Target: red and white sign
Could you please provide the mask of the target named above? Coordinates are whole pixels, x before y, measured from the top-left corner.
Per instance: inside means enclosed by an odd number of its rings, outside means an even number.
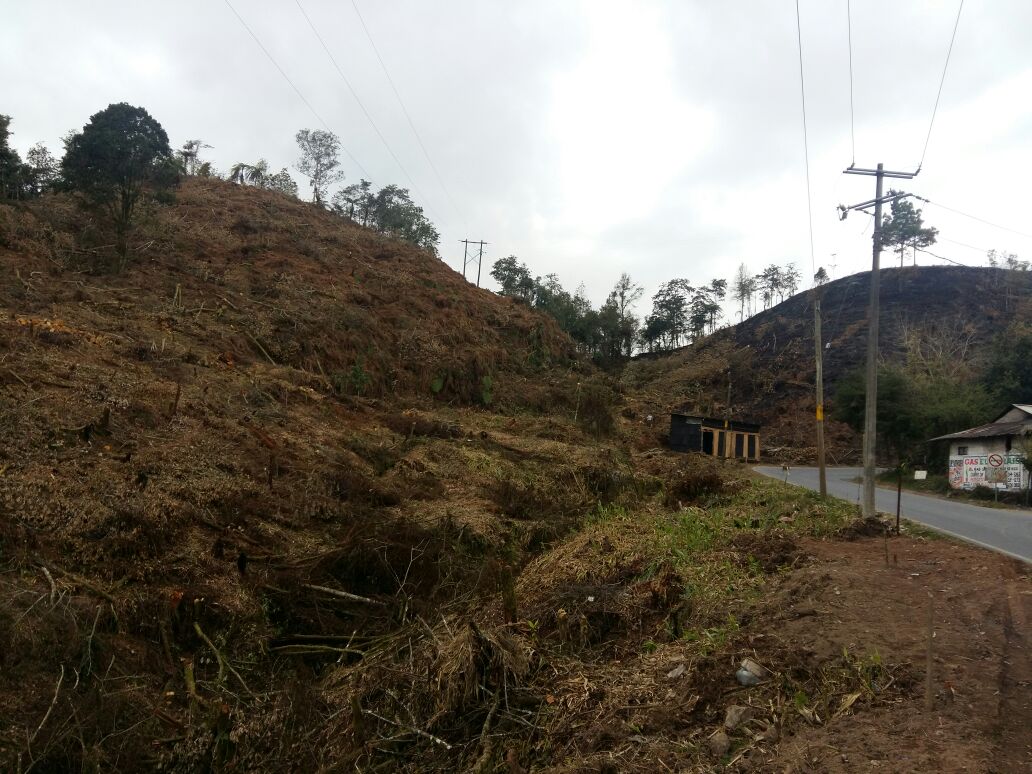
[[[996,468],[1001,467],[1004,463],[1004,458],[999,454],[992,454],[988,456],[988,462],[992,467]]]

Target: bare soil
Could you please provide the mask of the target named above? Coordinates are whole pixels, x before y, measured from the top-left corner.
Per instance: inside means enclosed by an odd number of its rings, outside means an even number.
[[[812,555],[812,564],[787,579],[778,595],[783,603],[777,628],[766,636],[776,648],[812,654],[812,658],[829,659],[842,652],[874,654],[901,667],[900,676],[909,689],[897,699],[825,724],[804,724],[785,740],[768,763],[796,771],[856,771],[860,770],[1010,772],[1032,770],[1032,641],[1027,625],[1032,608],[1030,568],[1022,563],[946,540],[888,539],[889,565],[885,564],[885,540],[871,537],[849,543],[810,541],[803,544]],[[928,607],[932,607],[932,710],[926,712],[924,700],[928,650]]]

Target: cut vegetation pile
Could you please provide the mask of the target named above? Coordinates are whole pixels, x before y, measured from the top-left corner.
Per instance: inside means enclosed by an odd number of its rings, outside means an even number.
[[[841,541],[838,531],[854,521],[852,509],[709,460],[660,451],[622,392],[575,357],[572,344],[545,317],[470,286],[435,258],[277,194],[190,180],[172,205],[149,210],[138,232],[135,263],[121,276],[88,272],[105,239],[66,198],[47,198],[19,208],[0,207],[0,687],[0,769],[16,771],[118,770],[217,771],[655,771],[660,763],[674,770],[843,768],[835,749],[871,758],[923,700],[920,623],[900,609],[898,593],[940,553],[933,589],[953,588],[940,611],[951,635],[973,626],[981,639],[944,646],[935,702],[938,716],[910,722],[916,752],[1018,761],[1010,724],[1030,720],[1011,683],[1028,677],[992,672],[1026,642],[1013,632],[1029,586],[1008,561],[941,543],[893,539],[896,561],[881,568],[883,537]],[[1001,691],[995,719],[961,740],[920,734],[934,726],[956,729],[967,701],[989,712],[992,681]],[[734,675],[747,658],[763,675],[741,687]],[[861,576],[850,565],[858,557],[869,565]],[[863,717],[864,737],[847,733]]]

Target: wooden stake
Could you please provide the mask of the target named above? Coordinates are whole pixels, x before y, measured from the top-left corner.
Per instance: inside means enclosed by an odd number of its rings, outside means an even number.
[[[928,608],[927,629],[926,677],[925,696],[925,711],[930,713],[933,709],[933,702],[934,698],[932,680],[933,658],[934,620],[934,598],[929,594]]]

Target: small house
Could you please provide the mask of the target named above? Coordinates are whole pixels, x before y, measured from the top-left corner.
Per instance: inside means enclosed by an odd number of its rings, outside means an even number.
[[[760,425],[736,420],[726,420],[672,413],[669,440],[669,447],[676,451],[693,451],[721,458],[743,459],[749,461],[758,461],[760,452]]]
[[[1025,490],[1028,486],[1028,472],[1023,466],[1024,453],[1022,447],[1026,436],[1032,433],[1032,405],[1014,403],[1008,410],[991,423],[931,439],[933,441],[949,441],[948,479],[950,488],[968,490],[983,486],[1016,491]]]

